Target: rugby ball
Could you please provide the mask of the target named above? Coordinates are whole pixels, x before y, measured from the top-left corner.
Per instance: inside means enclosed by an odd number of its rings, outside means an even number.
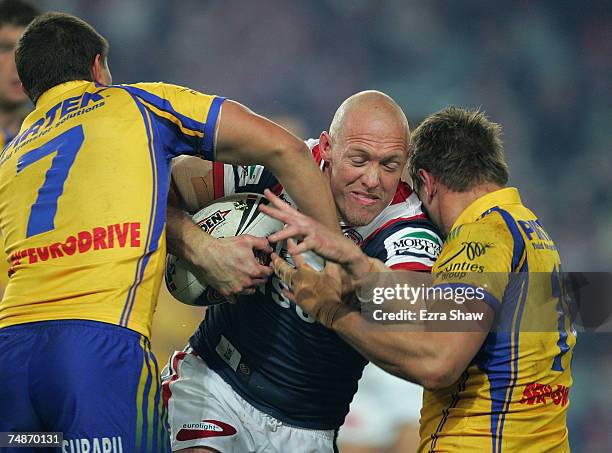
[[[259,205],[266,202],[265,196],[254,193],[240,193],[216,200],[203,208],[193,216],[193,220],[206,232],[216,238],[231,237],[243,234],[248,234],[259,237],[265,237],[283,228],[283,223],[264,214],[258,209]],[[225,302],[226,300],[219,292],[196,277],[193,267],[190,263],[173,255],[168,254],[166,259],[165,276],[165,283],[171,295],[184,304],[195,306],[207,306]]]

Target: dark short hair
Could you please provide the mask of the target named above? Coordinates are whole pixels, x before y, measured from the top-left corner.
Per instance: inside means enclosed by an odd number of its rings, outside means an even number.
[[[484,113],[478,110],[468,110],[456,107],[448,107],[426,118],[415,130],[412,135],[413,149],[409,161],[409,170],[416,190],[422,184],[418,175],[419,168],[429,172],[451,190],[459,192],[467,191],[478,185],[486,183],[494,183],[502,187],[506,185],[508,180],[508,169],[501,140],[501,126],[488,120]]]
[[[40,9],[27,1],[21,0],[0,0],[0,27],[7,25],[11,25],[19,27],[25,27],[37,16],[41,13]]]
[[[24,32],[16,47],[15,56],[18,73],[25,90],[34,103],[42,93],[59,84],[74,80],[84,80],[93,81],[92,66],[96,55],[100,54],[104,63],[108,55],[108,41],[90,25],[77,17],[62,13],[45,13],[33,20]]]

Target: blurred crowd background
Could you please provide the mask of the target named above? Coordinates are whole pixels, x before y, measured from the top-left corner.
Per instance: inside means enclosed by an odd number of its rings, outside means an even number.
[[[566,270],[612,271],[612,4],[606,0],[569,1],[565,0],[306,0],[181,0],[46,0],[37,2],[42,8],[73,13],[92,23],[111,42],[110,65],[115,82],[166,81],[239,100],[257,111],[283,121],[304,138],[315,137],[327,127],[339,102],[363,88],[386,91],[401,104],[414,128],[425,116],[449,104],[482,108],[493,120],[503,125],[505,147],[511,170],[511,184],[519,187],[525,203],[533,209],[558,245]],[[570,439],[575,452],[612,451],[612,343],[610,334],[582,334],[578,340],[573,366],[575,379],[570,408]],[[201,310],[181,306],[164,292],[156,318],[154,342],[160,362],[165,362],[169,350],[182,347],[201,316]]]

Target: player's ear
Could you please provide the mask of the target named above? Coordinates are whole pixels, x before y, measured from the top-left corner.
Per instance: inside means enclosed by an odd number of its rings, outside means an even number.
[[[109,85],[112,83],[109,69],[108,69],[106,60],[102,56],[101,54],[96,54],[93,64],[92,69],[93,80],[97,83],[101,85]]]
[[[331,161],[331,139],[327,131],[323,131],[320,135],[319,142],[319,149],[322,157],[324,161],[329,162]]]
[[[423,169],[419,169],[417,174],[419,179],[418,184],[419,189],[418,194],[421,199],[429,204],[431,202],[437,191],[437,182],[433,175],[427,171]]]

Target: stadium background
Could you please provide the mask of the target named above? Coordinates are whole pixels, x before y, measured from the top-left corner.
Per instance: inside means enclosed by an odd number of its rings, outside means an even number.
[[[612,271],[612,35],[612,3],[607,1],[525,0],[453,1],[431,0],[266,0],[184,0],[177,3],[163,0],[50,0],[37,2],[42,8],[73,13],[92,23],[111,42],[110,65],[115,82],[166,81],[237,99],[259,112],[273,116],[289,126],[303,138],[315,137],[328,126],[335,109],[344,98],[359,90],[372,88],[386,91],[402,105],[413,127],[425,116],[449,104],[483,108],[492,119],[503,124],[506,151],[511,170],[511,184],[519,186],[524,200],[537,214],[558,245],[567,270]],[[609,452],[612,441],[612,335],[582,334],[577,343],[573,365],[575,384],[572,390],[569,417],[572,452]],[[163,291],[155,321],[153,343],[160,362],[164,362],[173,348],[181,348],[199,321],[201,310],[179,305]]]

